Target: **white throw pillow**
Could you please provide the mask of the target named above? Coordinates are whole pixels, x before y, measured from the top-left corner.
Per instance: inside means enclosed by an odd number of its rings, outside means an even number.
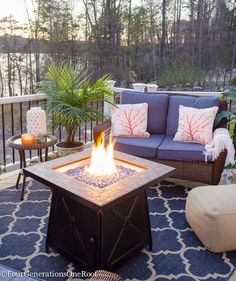
[[[145,138],[150,136],[147,130],[148,107],[148,103],[142,103],[138,104],[125,104],[119,105],[116,107],[112,107],[111,111],[111,115],[112,131],[113,136],[137,137],[140,137]]]
[[[210,108],[199,109],[180,105],[179,108],[179,118],[178,129],[173,140],[181,142],[189,142],[202,144],[206,145],[212,142],[213,131],[213,127],[214,121],[219,107],[215,106]]]

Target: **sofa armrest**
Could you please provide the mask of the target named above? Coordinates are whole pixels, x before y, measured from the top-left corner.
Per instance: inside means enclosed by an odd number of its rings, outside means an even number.
[[[219,112],[223,111],[227,111],[228,109],[228,105],[226,100],[220,100],[219,111]],[[228,123],[228,119],[227,118],[223,118],[221,121],[214,129],[219,128],[227,128]]]
[[[111,122],[109,121],[105,121],[104,123],[100,124],[93,128],[93,132],[94,142],[96,142],[98,138],[99,135],[103,132],[105,133],[105,137],[107,134],[108,136],[111,130]]]
[[[214,184],[218,184],[220,180],[225,164],[225,162],[227,155],[227,150],[225,150],[221,152],[218,158],[214,161],[214,165],[212,177],[212,183]]]

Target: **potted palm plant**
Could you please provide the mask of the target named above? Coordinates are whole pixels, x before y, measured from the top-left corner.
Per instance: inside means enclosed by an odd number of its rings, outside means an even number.
[[[64,141],[56,144],[59,150],[82,150],[84,143],[75,139],[76,132],[78,128],[83,122],[101,120],[105,118],[105,117],[100,108],[94,106],[94,102],[107,102],[112,104],[111,98],[113,94],[109,87],[110,76],[106,75],[99,79],[95,83],[91,83],[90,76],[87,71],[81,73],[78,68],[75,68],[69,65],[51,65],[48,70],[46,76],[46,80],[41,84],[40,89],[48,95],[47,104],[48,115],[53,116],[53,129],[57,129],[62,126],[66,132],[66,137]]]

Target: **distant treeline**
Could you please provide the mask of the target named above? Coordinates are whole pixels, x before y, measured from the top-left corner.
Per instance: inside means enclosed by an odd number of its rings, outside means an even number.
[[[58,48],[61,50],[66,49],[64,48],[71,44],[69,43],[76,45],[76,51],[79,51],[79,49],[87,44],[85,41],[67,42],[63,42],[52,43],[48,41],[44,40],[37,40],[20,36],[5,34],[7,35],[1,36],[0,37],[0,53],[48,53],[51,48],[55,49]]]

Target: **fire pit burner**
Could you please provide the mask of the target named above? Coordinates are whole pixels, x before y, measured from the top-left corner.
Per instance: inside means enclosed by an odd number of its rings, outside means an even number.
[[[66,171],[65,174],[85,183],[98,188],[103,188],[113,184],[137,173],[137,171],[133,169],[119,165],[116,166],[117,172],[110,176],[93,176],[88,173],[85,172],[85,166],[81,167],[77,167]]]

